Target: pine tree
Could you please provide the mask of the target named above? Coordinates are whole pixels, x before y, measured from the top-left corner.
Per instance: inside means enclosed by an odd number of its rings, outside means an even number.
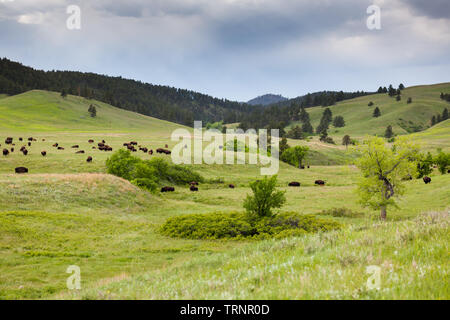
[[[88,110],[88,111],[90,114],[90,116],[94,118],[95,116],[96,118],[97,112],[97,111],[94,105],[91,104]]]
[[[431,121],[431,126],[434,126],[436,123],[436,116],[432,116]]]
[[[396,101],[401,101],[401,96],[399,93],[396,98]]]
[[[445,108],[442,115],[442,121],[444,121],[448,119],[449,117],[448,109],[446,108]]]
[[[381,112],[379,108],[377,106],[374,110],[373,115],[373,117],[379,117],[381,116]]]
[[[390,124],[386,129],[384,136],[389,139],[390,137],[391,139],[394,135],[392,128],[392,127]]]
[[[66,98],[67,97],[67,93],[65,89],[63,89],[61,93],[61,97]]]
[[[348,145],[352,143],[351,139],[349,135],[345,135],[343,138],[342,143],[344,145],[348,148]]]
[[[377,92],[378,93],[383,93],[383,88],[380,86]]]
[[[390,97],[396,96],[395,95],[397,92],[393,87],[392,85],[389,85],[388,93]]]
[[[400,90],[404,90],[405,88],[403,84],[402,83],[400,84],[398,89]]]
[[[408,97],[407,104],[413,103],[412,102],[412,98],[410,97]]]
[[[374,104],[371,100],[368,104],[369,107],[373,106]]]
[[[345,121],[343,117],[341,116],[337,116],[334,118],[333,125],[335,127],[345,127]]]

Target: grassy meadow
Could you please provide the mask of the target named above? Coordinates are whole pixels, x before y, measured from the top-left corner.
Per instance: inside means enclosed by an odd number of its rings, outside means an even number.
[[[0,287],[0,299],[449,299],[449,243],[450,175],[442,175],[435,170],[428,186],[420,180],[407,181],[405,195],[398,200],[399,207],[388,209],[388,222],[380,223],[377,212],[360,206],[354,190],[360,172],[351,164],[354,154],[343,146],[322,144],[315,138],[310,141],[288,140],[291,145],[304,144],[310,146],[309,169],[301,170],[280,162],[277,187],[286,191],[287,203],[281,210],[335,219],[345,225],[342,230],[279,240],[251,241],[224,241],[174,239],[161,235],[158,228],[170,217],[194,213],[230,212],[240,210],[246,194],[251,193],[248,183],[260,177],[260,165],[196,165],[192,168],[207,178],[197,194],[190,192],[188,187],[179,186],[171,194],[151,194],[122,179],[106,174],[105,160],[112,154],[93,149],[88,139],[103,140],[116,150],[131,139],[151,149],[175,145],[170,140],[171,133],[182,126],[118,109],[102,103],[72,96],[63,99],[57,92],[31,91],[17,96],[0,97],[0,148],[4,149],[4,138],[14,137],[16,151],[0,159]],[[363,97],[340,103],[332,108],[333,115],[344,115],[347,126],[329,134],[338,142],[345,133],[355,137],[382,132],[391,120],[396,134],[408,134],[398,123],[399,118],[425,126],[432,114],[441,112],[446,103],[439,99],[439,93],[450,89],[448,84],[407,88],[400,103],[384,95]],[[450,119],[438,125],[411,135],[425,150],[450,149]],[[66,288],[67,268],[70,264],[81,267],[82,291],[71,291]],[[381,290],[368,290],[366,268],[372,265],[381,267]],[[359,213],[354,216],[332,217],[323,211],[344,207]],[[19,137],[35,139],[25,157],[20,151]],[[314,127],[321,116],[322,108],[309,109]],[[15,175],[13,169],[19,166],[29,167],[29,175]],[[91,103],[96,105],[97,117],[92,119],[86,111]],[[381,107],[382,117],[375,119],[370,116],[376,105]],[[301,181],[301,188],[287,188],[289,181]],[[313,184],[316,179],[326,180],[327,185],[321,188]],[[149,159],[154,156],[138,152],[139,157]],[[58,143],[66,150],[55,150],[53,143]],[[407,96],[413,97],[413,104],[406,105]],[[85,162],[88,155],[93,157],[93,163]],[[367,107],[368,100],[375,102],[374,107]],[[79,150],[85,150],[86,154],[74,154]],[[43,150],[47,151],[47,157],[40,156]],[[237,189],[227,188],[231,182]]]

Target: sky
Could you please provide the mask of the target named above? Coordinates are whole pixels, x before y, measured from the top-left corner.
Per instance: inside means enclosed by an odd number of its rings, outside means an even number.
[[[72,70],[119,76],[155,84],[193,90],[217,97],[240,101],[247,101],[262,94],[273,93],[292,98],[311,92],[326,90],[360,91],[375,91],[380,86],[403,84],[409,86],[450,81],[450,0],[203,0],[0,0],[0,56],[40,69],[49,70]],[[371,4],[380,8],[380,29],[369,29],[366,22],[373,13],[366,11]],[[66,13],[69,5],[76,5],[80,10],[80,29],[67,28],[67,20],[74,21],[73,11]]]

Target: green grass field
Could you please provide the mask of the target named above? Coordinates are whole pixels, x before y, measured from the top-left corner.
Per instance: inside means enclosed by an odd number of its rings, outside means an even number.
[[[450,297],[448,260],[450,192],[450,175],[440,175],[435,169],[430,186],[419,180],[406,181],[406,193],[399,201],[399,208],[389,209],[387,222],[380,223],[377,212],[360,207],[354,189],[360,172],[351,164],[353,156],[345,147],[323,144],[314,139],[310,142],[289,140],[290,145],[305,144],[311,148],[310,169],[302,171],[281,162],[278,177],[278,187],[287,192],[287,202],[282,211],[321,215],[322,210],[346,207],[362,214],[357,217],[332,218],[344,224],[344,230],[281,240],[253,241],[217,241],[173,239],[161,235],[158,230],[168,217],[193,213],[229,212],[242,209],[242,203],[249,190],[248,183],[260,177],[260,167],[249,165],[196,165],[192,167],[206,177],[207,182],[200,185],[200,192],[192,194],[187,187],[179,186],[172,194],[150,194],[119,178],[106,174],[105,161],[111,154],[92,149],[89,139],[104,140],[116,150],[126,141],[135,140],[149,148],[174,147],[169,136],[179,125],[125,111],[98,102],[70,96],[63,100],[58,93],[34,91],[0,100],[0,143],[4,148],[4,137],[15,137],[16,149],[20,148],[18,137],[38,139],[28,148],[30,153],[27,157],[16,151],[0,161],[0,299],[116,299],[318,299],[446,299]],[[450,149],[449,120],[425,131],[411,135],[429,151],[439,147]],[[410,88],[414,104],[426,99],[436,101],[443,86]],[[67,268],[70,264],[81,267],[82,291],[71,291],[66,288]],[[372,264],[381,267],[381,290],[366,289],[366,268]],[[349,126],[353,136],[363,136],[366,125]],[[25,166],[31,170],[28,175],[14,175],[16,166]],[[97,118],[90,118],[87,109],[92,102],[97,106]],[[343,103],[348,108],[362,109],[359,99]],[[287,183],[294,180],[302,182],[302,188],[288,188]],[[328,181],[325,187],[313,186],[316,179]],[[365,98],[381,104],[389,97]],[[51,146],[57,141],[66,150],[57,150]],[[90,165],[86,161],[88,154],[95,159]],[[45,158],[39,154],[43,149],[49,153]],[[150,155],[139,152],[140,157],[150,159]],[[236,184],[236,189],[228,189],[228,183]],[[80,144],[80,149],[71,149],[73,144]],[[81,149],[87,154],[74,154]],[[392,111],[393,119],[400,115]]]

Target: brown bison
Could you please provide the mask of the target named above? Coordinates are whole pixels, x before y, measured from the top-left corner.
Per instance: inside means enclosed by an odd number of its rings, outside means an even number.
[[[74,145],[70,148],[79,148],[79,145]]]
[[[11,148],[11,152],[14,152],[15,149],[13,148]]]
[[[325,186],[326,182],[322,180],[317,180],[316,179],[315,184],[321,186]]]
[[[60,144],[57,143],[53,144],[53,147],[58,147],[58,145]]]
[[[64,150],[64,148],[63,147],[59,147],[56,149],[60,150]]]
[[[28,142],[28,146],[31,147],[31,142]]]
[[[190,186],[190,191],[194,192],[199,191],[198,187],[197,187],[193,185]]]
[[[92,143],[90,144],[94,143],[94,140],[90,139],[89,141],[88,139],[88,143]]]
[[[150,150],[149,153],[151,155],[153,155],[153,150]]]
[[[290,182],[289,185],[289,187],[300,187],[300,183],[298,182]]]
[[[28,153],[28,151],[29,150],[26,149],[22,150],[23,155],[25,155],[25,157]]]
[[[45,157],[47,154],[47,152],[46,151],[42,151],[41,154],[41,155]]]
[[[166,186],[166,187],[161,188],[161,191],[162,193],[167,192],[174,192],[175,190],[175,188],[174,187],[170,187]]]
[[[234,189],[235,187],[235,185],[233,184],[229,184],[229,188]]]
[[[91,163],[93,160],[94,159],[90,156],[89,156],[86,161],[89,163]]]
[[[25,167],[18,167],[16,168],[15,169],[15,173],[18,174],[28,173],[28,169]]]
[[[197,186],[200,184],[198,182],[194,181],[193,181],[188,184],[192,185]]]
[[[11,137],[7,137],[5,140],[5,144],[12,144],[13,140],[13,138]]]
[[[83,150],[79,150],[81,151],[77,151],[76,154],[83,154],[86,152]]]
[[[3,155],[6,156],[9,154],[9,150],[5,149],[3,149]]]
[[[28,141],[34,141],[34,140],[31,136],[30,138],[29,136]]]
[[[23,138],[21,137],[19,137],[19,141],[23,141]]]
[[[422,178],[424,179],[423,180],[425,184],[427,184],[431,183],[431,178],[426,176]]]

